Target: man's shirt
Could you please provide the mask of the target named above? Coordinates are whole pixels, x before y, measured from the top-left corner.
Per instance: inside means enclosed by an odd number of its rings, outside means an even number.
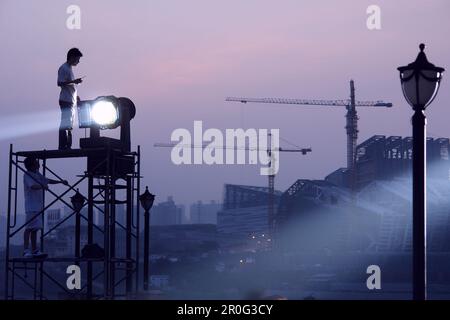
[[[77,93],[76,84],[68,84],[66,85],[62,85],[59,100],[62,101],[71,103],[76,106],[77,100]],[[58,70],[58,83],[63,82],[71,81],[76,80],[73,73],[72,68],[67,62],[62,64]]]
[[[32,186],[35,185],[48,186],[48,179],[38,172],[25,171],[23,180],[24,188],[25,212],[36,212],[41,211],[44,207],[44,193],[43,189],[33,189]]]

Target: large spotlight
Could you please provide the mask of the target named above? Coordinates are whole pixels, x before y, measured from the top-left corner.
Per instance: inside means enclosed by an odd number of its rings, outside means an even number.
[[[90,128],[90,137],[80,139],[80,148],[89,148],[98,147],[106,144],[116,146],[129,151],[130,149],[130,121],[134,118],[136,111],[134,104],[130,99],[122,97],[118,98],[114,96],[102,96],[92,100],[84,101],[80,101],[78,105],[78,119],[80,128]],[[121,129],[120,140],[104,137],[100,137],[100,130],[110,129],[114,129],[120,126]]]
[[[79,103],[78,112],[79,120],[79,124],[80,128],[93,128],[97,127],[99,129],[113,129],[118,127],[120,123],[120,106],[119,99],[110,95],[109,97],[98,97],[97,99],[90,101],[83,101]]]

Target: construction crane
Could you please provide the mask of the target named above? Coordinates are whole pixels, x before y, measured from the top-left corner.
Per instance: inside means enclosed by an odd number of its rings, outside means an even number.
[[[279,147],[275,149],[272,148],[272,135],[270,132],[268,135],[268,149],[251,148],[244,146],[227,147],[225,146],[214,146],[214,148],[223,149],[245,150],[248,151],[266,151],[268,155],[269,160],[268,167],[271,168],[268,177],[268,227],[269,239],[273,240],[273,232],[275,220],[274,208],[275,178],[275,173],[273,169],[277,166],[273,165],[272,167],[273,162],[277,160],[274,155],[274,151],[283,152],[298,152],[305,155],[313,150],[310,148],[306,148],[288,149]],[[198,145],[190,144],[185,145],[181,145],[177,143],[155,143],[153,147],[175,147],[175,146],[191,148],[208,148],[209,144]]]
[[[344,100],[320,100],[298,99],[272,98],[248,98],[228,97],[225,101],[229,101],[245,103],[249,102],[256,103],[288,104],[318,106],[345,106],[347,110],[346,119],[346,125],[345,127],[347,135],[347,166],[352,176],[352,189],[354,186],[354,168],[356,160],[356,151],[358,132],[358,119],[356,107],[385,107],[389,108],[392,107],[392,103],[388,103],[381,101],[355,101],[355,92],[354,81],[350,80],[350,99]]]

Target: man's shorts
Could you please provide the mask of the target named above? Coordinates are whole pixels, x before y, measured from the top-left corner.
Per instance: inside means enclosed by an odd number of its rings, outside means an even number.
[[[37,216],[35,219],[31,220],[37,213],[38,215],[38,211],[34,211],[32,212],[26,212],[26,219],[27,225],[26,223],[25,229],[34,230],[38,230],[43,228],[42,223],[42,215]]]
[[[61,119],[60,130],[72,130],[73,128],[73,121],[75,114],[75,109],[76,109],[75,105],[70,102],[60,101],[59,102],[59,103],[61,111]]]

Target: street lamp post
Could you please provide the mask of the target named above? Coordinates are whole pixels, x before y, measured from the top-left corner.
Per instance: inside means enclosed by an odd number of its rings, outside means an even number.
[[[84,206],[85,198],[80,194],[78,188],[77,191],[74,196],[71,197],[71,202],[76,214],[75,229],[75,256],[76,258],[80,258],[81,233],[81,221],[80,212],[83,206]]]
[[[153,205],[154,200],[156,195],[151,194],[148,190],[148,186],[146,186],[146,190],[143,194],[139,196],[139,201],[145,212],[144,215],[144,290],[148,290],[149,282],[149,242],[150,214],[150,210]]]
[[[419,45],[420,51],[415,61],[405,66],[399,67],[400,77],[404,97],[414,110],[414,115],[412,116],[413,138],[413,150],[412,154],[413,170],[413,283],[413,300],[426,300],[426,185],[426,117],[424,112],[427,106],[431,104],[437,94],[444,69],[440,67],[435,66],[428,61],[424,51],[425,47],[424,43]]]

